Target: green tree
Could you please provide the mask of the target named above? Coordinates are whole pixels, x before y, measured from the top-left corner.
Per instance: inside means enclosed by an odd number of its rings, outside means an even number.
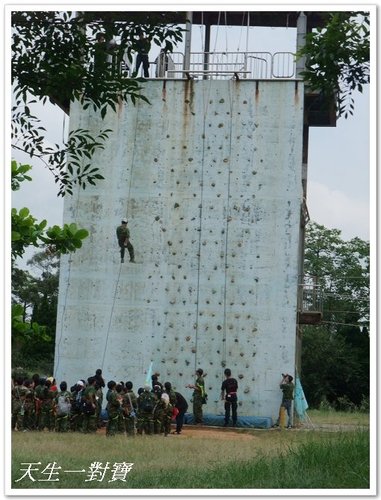
[[[51,372],[53,362],[58,294],[59,264],[58,256],[46,250],[37,253],[27,262],[38,274],[32,274],[13,265],[12,272],[12,365],[34,370],[39,366]]]
[[[47,223],[46,219],[39,222],[30,214],[29,209],[25,207],[19,210],[13,208],[11,212],[11,230],[12,258],[22,257],[26,249],[30,246],[38,247],[42,244],[49,245],[52,250],[57,252],[64,253],[72,252],[82,247],[82,240],[88,236],[88,231],[85,229],[79,229],[75,223],[64,224],[62,228],[56,225],[46,229]],[[20,183],[26,180],[30,182],[31,178],[27,173],[33,168],[28,165],[20,165],[16,161],[12,161],[11,185],[13,190],[20,189]]]
[[[40,100],[43,104],[47,99],[59,104],[67,113],[71,102],[78,100],[85,109],[90,106],[104,118],[108,109],[116,110],[122,101],[135,103],[137,99],[147,100],[142,92],[144,79],[128,77],[125,71],[120,70],[122,61],[131,65],[133,51],[137,48],[138,32],[143,32],[148,39],[158,46],[164,46],[168,52],[172,51],[175,43],[182,39],[182,29],[167,22],[168,18],[159,13],[130,13],[131,20],[118,19],[118,13],[103,13],[103,19],[98,19],[91,13],[80,13],[45,11],[14,11],[12,15],[12,81],[14,89],[14,104],[12,108],[12,145],[14,149],[23,151],[33,158],[39,159],[53,174],[59,189],[58,195],[72,194],[73,185],[77,184],[84,188],[103,178],[97,167],[92,166],[91,159],[97,149],[102,148],[110,133],[109,129],[100,130],[96,138],[85,129],[73,130],[64,145],[50,145],[45,139],[45,130],[40,121],[32,112],[33,105]],[[104,58],[94,64],[97,48],[94,35],[99,32],[104,32],[108,40],[117,39],[119,44],[110,51],[110,62]]]
[[[329,14],[329,18],[324,28],[318,28],[306,35],[305,46],[298,52],[298,57],[306,56],[306,70],[301,74],[311,89],[320,91],[324,97],[337,96],[337,115],[346,117],[353,114],[354,106],[353,92],[356,90],[362,93],[364,84],[370,83],[370,22],[369,13],[361,12],[336,12]]]
[[[316,223],[310,223],[307,227],[305,245],[305,274],[316,277],[321,288],[323,308],[323,320],[320,326],[307,326],[303,328],[302,353],[302,377],[307,399],[311,406],[318,406],[321,401],[325,399],[338,407],[341,398],[346,398],[355,405],[359,405],[364,397],[369,397],[369,335],[368,330],[370,318],[369,311],[369,276],[370,272],[369,251],[369,242],[356,238],[346,241],[341,239],[341,232],[336,229],[328,229]]]

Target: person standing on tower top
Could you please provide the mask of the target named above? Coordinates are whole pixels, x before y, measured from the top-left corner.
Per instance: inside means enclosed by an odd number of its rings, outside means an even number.
[[[137,50],[136,66],[134,75],[137,76],[141,64],[143,65],[144,77],[149,79],[149,56],[148,56],[150,49],[151,44],[148,38],[147,39],[141,31],[139,34],[139,39],[135,43]]]
[[[130,258],[130,262],[135,263],[134,256],[134,249],[130,241],[130,232],[127,226],[128,222],[127,219],[122,219],[121,225],[117,227],[116,232],[117,237],[119,246],[120,246],[121,262],[122,263],[124,262],[125,248],[128,250]]]

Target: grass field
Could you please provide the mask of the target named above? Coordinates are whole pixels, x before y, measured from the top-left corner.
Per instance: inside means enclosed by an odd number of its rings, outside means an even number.
[[[265,489],[310,488],[314,489],[345,488],[369,489],[369,445],[368,416],[363,414],[328,414],[310,412],[311,421],[317,426],[313,429],[275,430],[210,430],[185,428],[182,436],[137,436],[130,438],[120,435],[107,439],[102,431],[95,435],[44,433],[33,432],[12,434],[12,488],[76,488],[118,489],[123,488],[160,489],[191,488],[212,489]],[[333,430],[319,430],[317,425],[329,425],[335,426],[354,425],[350,431]],[[30,462],[41,462],[33,466],[36,470],[20,480]],[[131,470],[122,476],[123,463],[133,464]],[[97,471],[92,474],[96,461],[99,465]],[[62,469],[51,469],[53,463]]]

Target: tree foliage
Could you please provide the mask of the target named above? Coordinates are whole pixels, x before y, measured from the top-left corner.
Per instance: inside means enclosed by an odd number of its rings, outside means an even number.
[[[318,28],[314,31],[307,34],[305,46],[298,53],[299,57],[306,56],[306,68],[302,75],[312,90],[318,90],[326,97],[337,96],[337,115],[346,117],[353,114],[354,106],[353,92],[356,90],[362,93],[364,84],[370,83],[370,22],[369,13],[359,12],[336,12],[330,14],[328,22],[324,28]]]
[[[117,20],[109,15],[102,19],[96,19],[88,13],[75,15],[70,12],[38,11],[15,11],[12,16],[12,81],[14,88],[14,104],[12,108],[12,147],[41,160],[53,174],[59,188],[58,195],[72,194],[73,185],[78,184],[85,189],[87,183],[93,184],[103,178],[97,167],[91,166],[91,159],[95,150],[102,148],[110,133],[108,129],[100,130],[97,137],[93,137],[88,130],[80,129],[72,131],[63,147],[56,144],[52,147],[45,139],[45,130],[40,121],[32,112],[33,105],[40,101],[44,103],[48,99],[68,110],[71,102],[78,100],[85,109],[90,106],[103,118],[109,109],[115,110],[122,101],[135,103],[138,99],[147,100],[142,91],[143,78],[129,78],[122,65],[131,65],[132,55],[135,50],[139,32],[143,32],[150,41],[170,52],[176,43],[182,39],[182,29],[166,22],[159,14],[140,15],[140,25],[131,20]],[[94,35],[99,32],[104,32],[108,40],[117,40],[108,57],[94,64],[97,48]]]
[[[321,225],[314,223],[310,223],[306,232],[304,269],[306,275],[318,277],[318,281],[322,291],[324,320],[327,325],[337,325],[351,323],[357,323],[363,326],[369,326],[369,296],[370,292],[369,283],[370,271],[369,242],[356,237],[348,241],[341,240],[339,229],[328,229]]]
[[[59,262],[57,254],[52,254],[44,251],[36,253],[27,263],[38,270],[38,276],[13,265],[12,273],[12,366],[22,366],[33,370],[37,367],[41,367],[51,371],[51,366],[53,361],[58,291],[58,280]]]
[[[320,326],[307,326],[303,328],[302,353],[302,368],[303,386],[310,406],[317,406],[324,400],[339,408],[341,400],[347,400],[353,405],[359,406],[364,398],[369,396],[369,291],[370,264],[369,259],[369,242],[356,238],[346,241],[341,239],[339,230],[326,228],[316,223],[310,223],[307,227],[305,246],[305,273],[311,276],[317,277],[317,282],[321,287],[323,310],[323,320]]]
[[[24,207],[19,210],[12,208],[11,213],[11,246],[12,258],[22,257],[26,249],[30,246],[40,247],[42,245],[49,245],[51,252],[67,253],[75,251],[82,246],[82,242],[88,235],[87,229],[78,228],[75,223],[64,224],[62,228],[56,225],[46,229],[47,223],[46,219],[38,222],[35,217],[31,214],[28,208]],[[12,176],[11,180],[12,188],[16,190],[20,188],[20,183],[26,180],[30,181],[31,177],[27,173],[31,170],[31,166],[27,165],[21,165],[12,160]]]

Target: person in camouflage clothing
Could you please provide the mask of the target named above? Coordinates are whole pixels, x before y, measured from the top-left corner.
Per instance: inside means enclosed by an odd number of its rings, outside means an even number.
[[[50,380],[46,379],[44,387],[39,395],[39,399],[41,400],[40,415],[38,430],[42,431],[46,428],[50,431],[54,430],[55,421],[54,420],[54,400],[56,393],[49,388],[51,388],[51,384]]]
[[[27,390],[25,397],[25,405],[24,426],[25,430],[34,430],[35,428],[36,417],[35,412],[35,404],[34,385],[32,379],[28,379],[24,381],[24,385]]]
[[[23,379],[22,377],[18,377],[15,381],[12,391],[12,430],[15,430],[17,428],[18,431],[24,431],[25,411],[25,402],[28,391],[27,387],[24,386]]]
[[[87,433],[95,433],[97,430],[96,402],[96,377],[88,377],[88,384],[84,390],[82,396],[82,432]]]
[[[35,429],[39,429],[41,424],[41,406],[42,402],[41,395],[44,389],[45,385],[45,379],[41,377],[37,383],[35,383],[34,391],[35,409]]]
[[[188,384],[186,387],[194,389],[193,395],[193,412],[194,420],[196,425],[201,425],[203,421],[203,413],[202,406],[205,401],[205,385],[203,371],[200,367],[200,369],[196,370],[196,379],[195,384]]]
[[[60,391],[58,391],[54,400],[55,410],[55,432],[68,432],[70,427],[71,406],[72,400],[72,394],[67,389],[67,385],[66,381],[62,381],[60,385]]]
[[[120,248],[121,262],[122,263],[124,262],[125,248],[128,250],[130,258],[130,262],[135,263],[134,256],[134,249],[130,241],[130,232],[127,226],[128,222],[127,219],[122,219],[121,225],[117,227],[116,232],[118,243]]]
[[[137,433],[140,434],[144,432],[149,435],[154,434],[154,420],[153,413],[155,405],[157,401],[154,395],[151,391],[151,387],[148,384],[144,386],[144,389],[138,398],[138,410],[137,429]]]
[[[162,385],[155,384],[153,388],[152,392],[155,398],[155,404],[153,412],[154,430],[154,434],[160,434],[162,431],[163,422],[165,406],[164,402],[161,400],[162,392]]]
[[[167,393],[169,397],[169,401],[173,408],[176,404],[176,394],[174,390],[173,391],[172,386],[170,382],[165,382],[164,386],[165,392],[166,393]]]
[[[110,437],[116,435],[118,431],[118,424],[119,418],[121,411],[121,396],[117,393],[116,388],[116,382],[112,380],[107,383],[108,389],[109,389],[106,396],[107,403],[108,421],[106,427],[106,436]]]
[[[170,434],[171,428],[171,424],[173,411],[173,407],[170,401],[169,395],[165,393],[163,393],[161,397],[161,404],[163,405],[162,426],[162,432],[164,432],[164,436],[166,436]]]
[[[124,415],[125,429],[128,436],[134,436],[135,432],[135,417],[137,409],[137,398],[133,391],[133,385],[131,381],[127,381],[125,385],[125,392],[122,403],[123,411]]]
[[[71,387],[72,399],[71,413],[70,420],[70,429],[73,431],[80,431],[82,428],[82,423],[83,419],[82,412],[82,397],[85,386],[84,380],[79,380],[75,385]]]
[[[117,433],[122,434],[126,433],[125,432],[125,418],[122,406],[123,402],[124,390],[124,383],[117,383],[115,389],[118,396],[119,406],[119,412],[117,422]]]

